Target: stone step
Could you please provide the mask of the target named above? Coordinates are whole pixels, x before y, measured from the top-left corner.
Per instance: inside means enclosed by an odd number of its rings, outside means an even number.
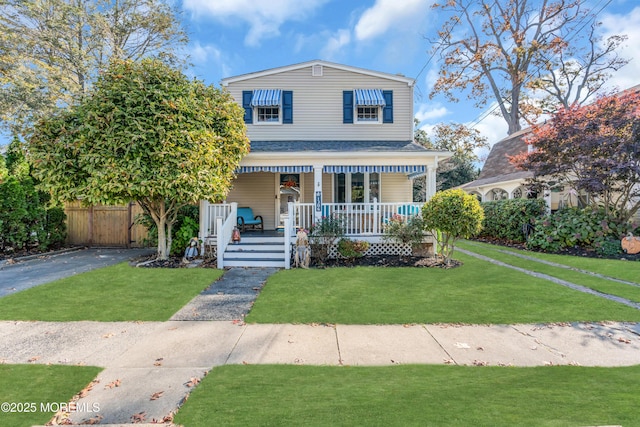
[[[285,268],[285,262],[283,258],[277,259],[250,258],[224,258],[224,267],[266,267]]]

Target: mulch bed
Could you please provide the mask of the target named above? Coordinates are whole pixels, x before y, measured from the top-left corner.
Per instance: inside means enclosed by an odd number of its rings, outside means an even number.
[[[433,257],[405,256],[391,255],[387,256],[381,255],[375,256],[367,256],[350,260],[348,259],[330,259],[323,265],[313,258],[310,267],[314,268],[345,267],[367,266],[388,267],[413,267],[454,268],[463,264],[459,261],[453,259],[449,265],[446,265],[442,259]],[[191,268],[195,267],[204,268],[217,268],[216,259],[214,258],[197,259],[187,263],[180,257],[171,257],[166,260],[156,260],[154,255],[142,258],[139,258],[130,264],[148,268]]]

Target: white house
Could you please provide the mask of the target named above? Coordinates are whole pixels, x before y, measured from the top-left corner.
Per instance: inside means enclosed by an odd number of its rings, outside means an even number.
[[[419,205],[413,205],[412,184],[416,176],[427,175],[426,199],[435,194],[435,179],[438,162],[450,157],[452,153],[428,150],[413,141],[413,98],[414,80],[403,76],[378,72],[317,60],[223,79],[222,84],[245,110],[245,121],[252,151],[242,159],[233,187],[222,204],[201,203],[200,236],[208,243],[216,242],[219,267],[235,265],[274,265],[288,268],[290,244],[297,228],[308,228],[324,216],[341,216],[347,226],[347,236],[371,241],[371,254],[397,250],[381,239],[385,222],[394,213],[413,213],[418,211]],[[237,207],[250,207],[254,216],[260,216],[263,228],[274,232],[243,233],[242,244],[250,238],[254,246],[228,245],[232,228],[237,225]]]

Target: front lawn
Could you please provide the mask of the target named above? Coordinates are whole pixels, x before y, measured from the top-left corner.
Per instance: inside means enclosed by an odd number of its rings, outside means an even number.
[[[58,409],[60,405],[66,403],[76,394],[90,383],[102,369],[93,367],[42,365],[0,365],[0,420],[0,426],[29,427],[35,425],[43,425],[48,422]]]
[[[193,298],[222,275],[222,270],[199,268],[166,269],[162,268],[137,268],[129,266],[127,262],[91,271],[32,288],[0,298],[0,320],[78,321],[82,320],[105,321],[166,321]]]
[[[192,427],[216,425],[234,426],[273,425],[322,426],[442,426],[543,426],[638,425],[637,409],[640,404],[640,366],[617,368],[590,368],[567,366],[524,368],[439,366],[343,367],[281,366],[266,365],[255,366],[228,365],[213,370],[194,391],[175,419],[175,423]]]
[[[613,320],[622,321],[640,321],[640,311],[608,300],[583,293],[503,267],[459,253],[455,256],[464,262],[463,266],[448,270],[436,268],[380,268],[374,267],[338,268],[280,271],[269,278],[246,321],[258,323],[306,323],[375,324],[437,323],[499,324]]]

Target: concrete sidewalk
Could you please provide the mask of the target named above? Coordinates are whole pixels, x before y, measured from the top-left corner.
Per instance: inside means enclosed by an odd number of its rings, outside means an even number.
[[[400,364],[438,364],[492,366],[542,366],[549,365],[622,366],[640,364],[640,323],[588,323],[551,325],[471,326],[449,325],[388,325],[384,326],[338,325],[243,324],[231,321],[116,322],[75,322],[65,323],[0,321],[0,363],[42,363],[101,366],[105,368],[90,392],[78,402],[80,407],[89,408],[97,402],[101,413],[79,412],[71,414],[71,421],[79,423],[100,415],[102,424],[131,423],[135,414],[143,413],[147,422],[163,420],[174,412],[189,394],[191,387],[213,367],[229,364],[272,364],[376,366]]]

